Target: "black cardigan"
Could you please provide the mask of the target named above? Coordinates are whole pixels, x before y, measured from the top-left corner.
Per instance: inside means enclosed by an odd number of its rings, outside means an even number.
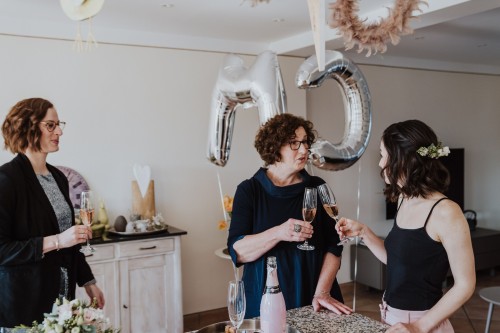
[[[0,167],[0,327],[14,327],[21,324],[31,325],[34,320],[41,322],[43,318],[43,314],[51,312],[52,306],[59,294],[60,286],[60,266],[66,267],[68,271],[69,297],[74,298],[76,283],[81,286],[94,278],[90,268],[83,254],[79,252],[80,245],[58,251],[51,251],[43,255],[43,237],[60,233],[59,227],[55,213],[49,200],[39,182],[28,158],[23,154],[18,154],[14,159]],[[69,196],[69,184],[63,173],[53,166],[46,164],[70,207],[72,206]],[[72,219],[74,222],[74,213],[72,209]]]

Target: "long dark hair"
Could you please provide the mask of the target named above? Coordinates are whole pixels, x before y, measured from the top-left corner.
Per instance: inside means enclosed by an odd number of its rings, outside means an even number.
[[[406,197],[414,197],[421,196],[425,198],[431,193],[436,191],[441,193],[447,190],[450,181],[449,172],[439,160],[425,156],[418,155],[417,150],[421,147],[427,147],[432,144],[438,145],[438,138],[432,129],[420,120],[409,120],[395,123],[386,128],[382,136],[382,141],[388,153],[387,162],[381,171],[381,175],[384,179],[384,173],[389,181],[384,190],[387,200],[395,202],[401,194]]]

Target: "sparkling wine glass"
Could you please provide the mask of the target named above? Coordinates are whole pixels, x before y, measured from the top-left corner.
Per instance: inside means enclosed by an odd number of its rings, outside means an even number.
[[[316,214],[317,206],[317,189],[315,188],[306,187],[303,200],[303,206],[302,210],[303,220],[311,224]],[[299,244],[297,247],[302,250],[313,250],[316,248],[312,245],[308,244],[307,239],[303,244]]]
[[[80,218],[82,222],[85,226],[90,227],[92,223],[94,214],[94,197],[92,191],[82,191],[80,198],[81,202],[80,207]],[[80,250],[83,254],[88,255],[92,254],[96,250],[90,246],[88,238],[87,239],[87,245],[81,248]]]
[[[246,308],[246,304],[244,284],[242,280],[233,280],[229,282],[227,304],[229,317],[233,326],[238,330],[242,323],[244,319]]]
[[[335,196],[333,192],[326,182],[318,187],[318,191],[320,196],[321,201],[325,210],[330,217],[337,223],[338,221],[338,213],[339,215],[338,205]],[[336,245],[343,245],[355,239],[353,237],[347,237],[343,236],[339,243]]]

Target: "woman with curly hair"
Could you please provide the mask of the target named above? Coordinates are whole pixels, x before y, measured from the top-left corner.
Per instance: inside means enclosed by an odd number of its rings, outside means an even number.
[[[376,236],[371,229],[364,224],[347,218],[341,218],[336,227],[340,236],[359,236],[378,259],[387,265],[387,286],[380,306],[382,320],[391,326],[386,332],[450,333],[454,331],[448,318],[470,298],[474,290],[475,280],[474,259],[469,228],[461,208],[443,194],[449,184],[449,173],[438,158],[448,155],[450,149],[442,146],[433,130],[426,124],[418,120],[410,120],[390,125],[383,133],[380,148],[381,159],[379,163],[381,174],[386,184],[384,192],[387,200],[399,202],[393,227],[384,241]],[[442,285],[450,268],[454,281],[450,290],[443,296]]]
[[[283,293],[287,310],[312,304],[315,310],[326,308],[338,314],[344,313],[349,314],[352,310],[343,304],[343,300],[336,276],[340,267],[342,247],[336,245],[339,241],[331,220],[323,209],[318,209],[312,224],[302,220],[302,203],[306,187],[314,187],[326,183],[321,178],[309,175],[305,169],[309,154],[309,148],[316,138],[312,123],[299,117],[289,114],[281,114],[272,118],[261,127],[256,136],[255,146],[265,165],[253,177],[242,182],[237,188],[233,204],[232,218],[228,239],[228,248],[234,264],[238,266],[245,264],[243,277],[247,305],[245,318],[260,316],[259,308],[266,281],[266,260],[270,255],[277,258],[279,284]],[[314,245],[316,250],[304,251],[297,248],[297,243],[306,241]]]

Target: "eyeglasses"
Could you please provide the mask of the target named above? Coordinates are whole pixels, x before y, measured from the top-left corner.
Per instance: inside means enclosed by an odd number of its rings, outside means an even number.
[[[292,150],[299,150],[302,143],[306,149],[309,149],[311,144],[309,140],[305,139],[307,140],[297,141],[298,140],[291,141],[290,140],[289,145]]]
[[[53,132],[57,126],[62,130],[63,130],[66,124],[66,122],[58,121],[59,122],[51,121],[40,121],[40,123],[44,125],[49,132]]]

